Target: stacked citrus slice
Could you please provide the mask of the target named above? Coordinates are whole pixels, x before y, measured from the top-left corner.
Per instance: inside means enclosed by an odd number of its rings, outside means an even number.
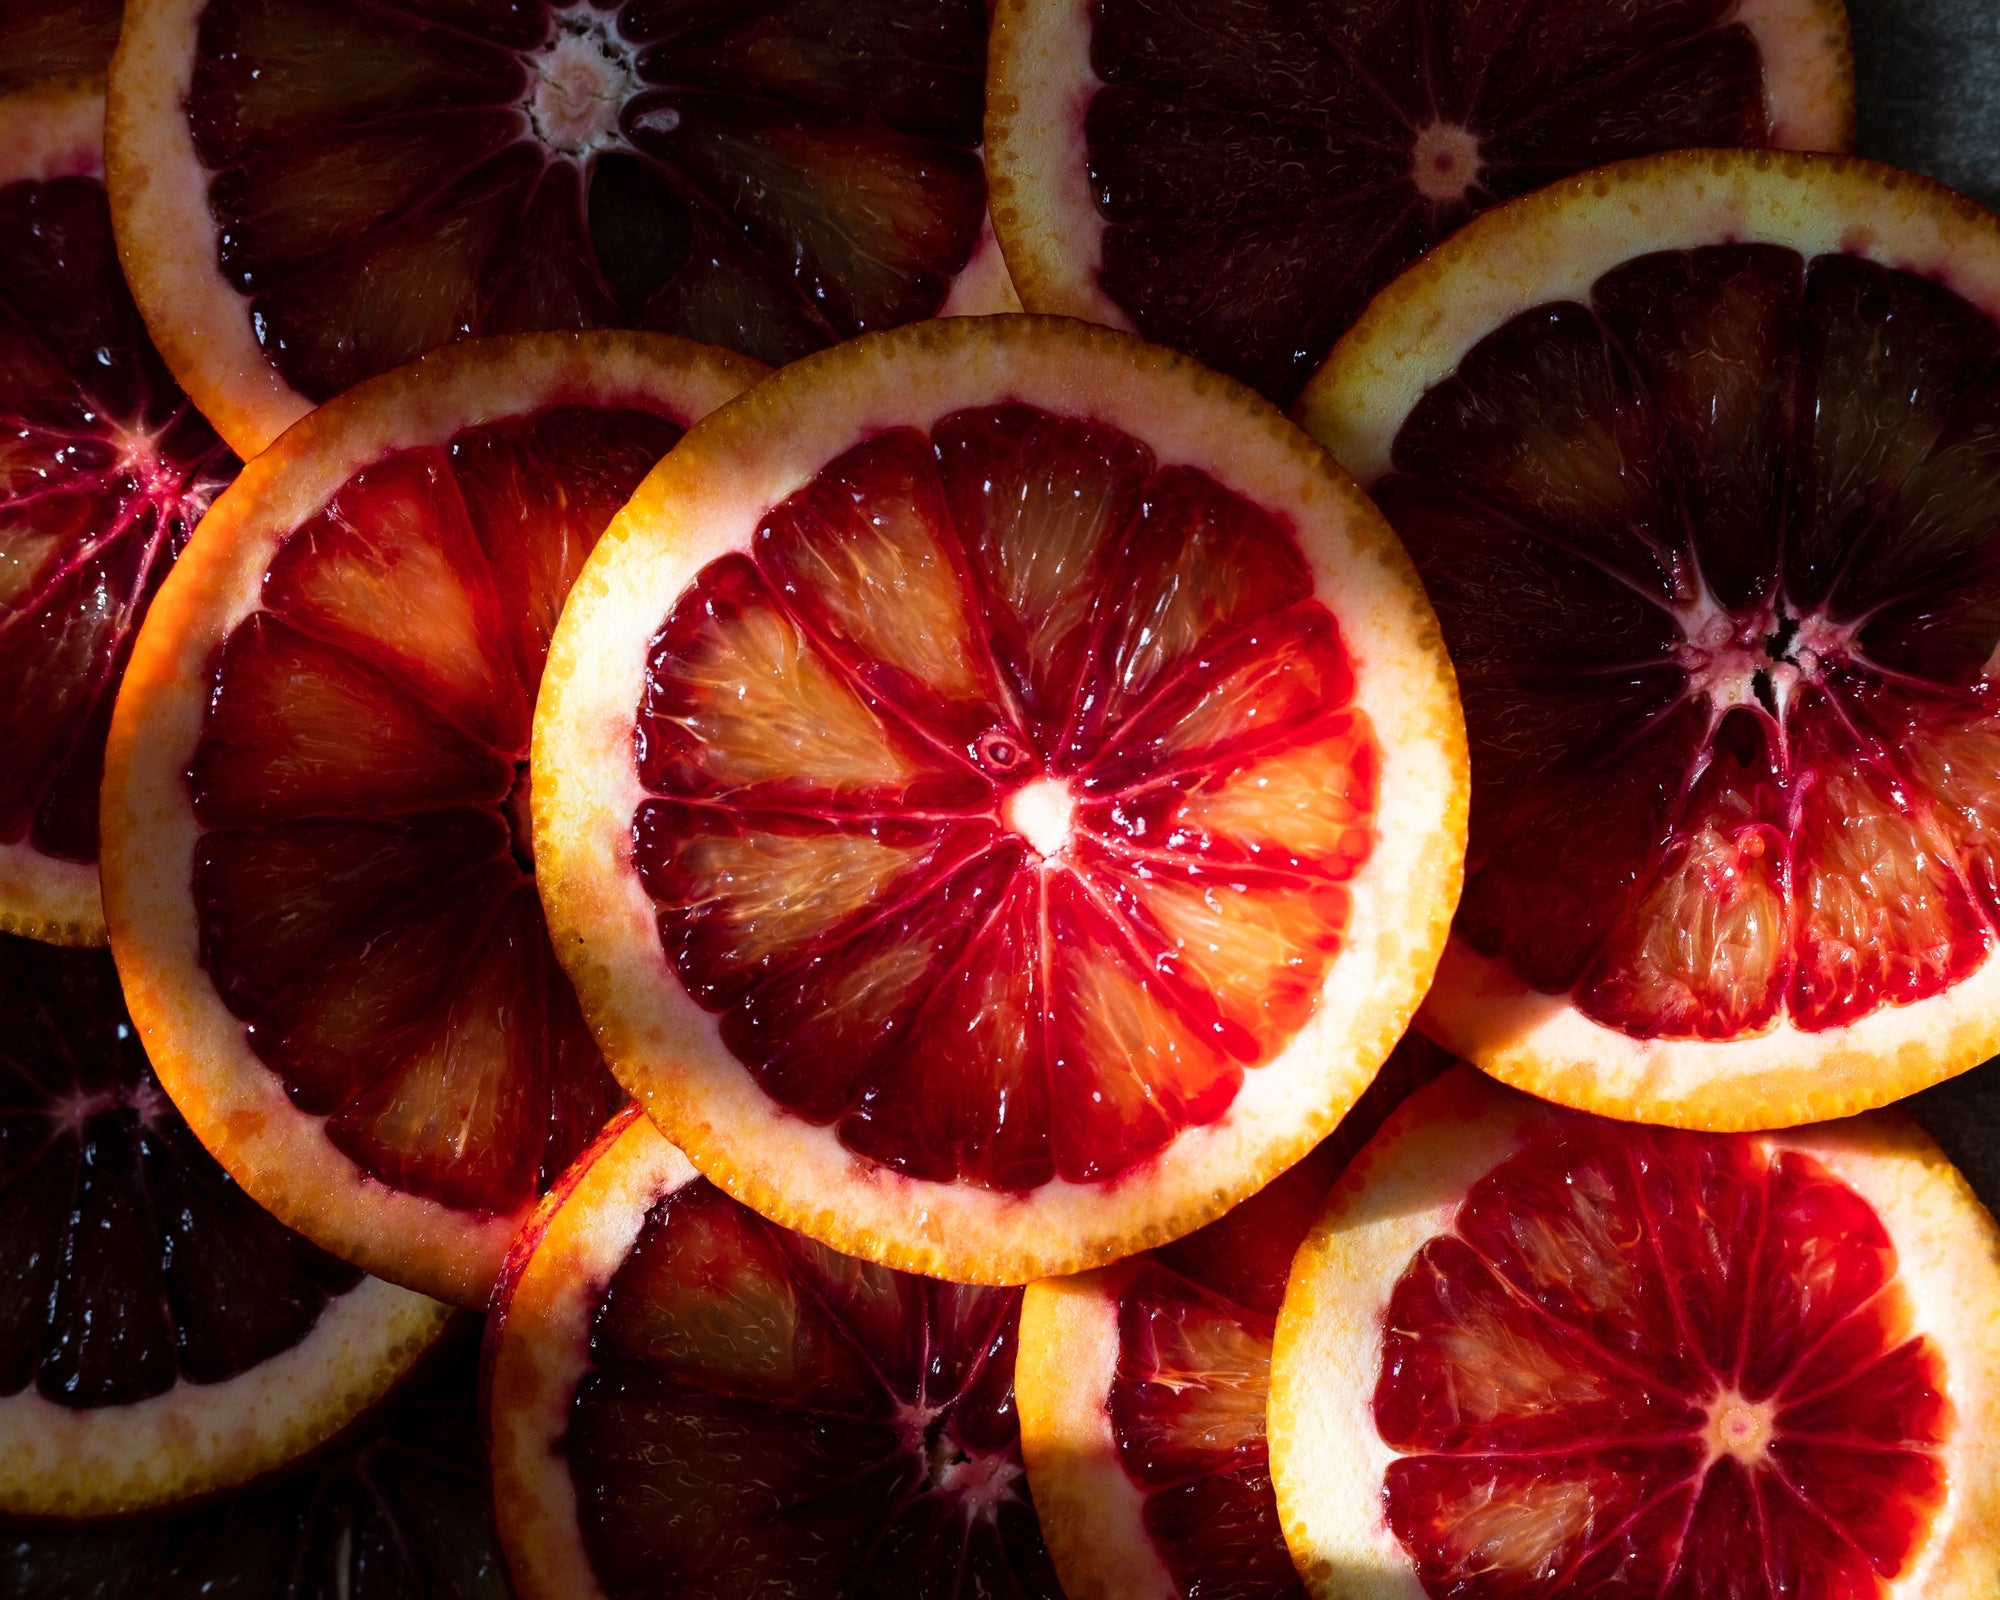
[[[1461,1068],[1418,1094],[1372,1144],[1299,1253],[1278,1323],[1270,1397],[1271,1462],[1287,1538],[1313,1594],[1776,1596],[1964,1598],[1990,1594],[2000,1559],[2000,1233],[1955,1171],[1908,1119],[1888,1112],[1780,1135],[1708,1135],[1615,1124],[1538,1103]]]
[[[148,339],[119,271],[103,180],[101,87],[62,81],[0,97],[0,452],[0,748],[0,929],[68,943],[101,943],[105,935],[98,885],[98,794],[105,737],[120,673],[151,596],[207,506],[238,464],[174,384]]]
[[[509,1600],[504,1564],[493,1530],[481,1463],[477,1393],[478,1323],[467,1317],[446,1334],[400,1388],[325,1449],[278,1478],[168,1513],[87,1524],[0,1523],[0,1590],[15,1600],[280,1600],[342,1596],[360,1600]]]
[[[529,720],[549,635],[571,580],[612,513],[691,421],[741,389],[757,370],[747,359],[660,336],[601,333],[468,342],[350,392],[289,432],[221,498],[153,606],[117,704],[104,792],[106,903],[121,975],[160,1076],[198,1134],[256,1198],[331,1251],[392,1279],[465,1304],[483,1304],[513,1231],[547,1184],[593,1136],[618,1099],[543,931],[527,818]]]
[[[118,36],[122,10],[120,0],[14,0],[0,15],[0,94],[7,94],[38,81],[62,79],[102,80]],[[6,148],[17,148],[17,136],[10,136]]]
[[[1270,1482],[1265,1430],[1271,1339],[1293,1257],[1351,1159],[1409,1093],[1451,1064],[1442,1052],[1410,1033],[1337,1128],[1312,1153],[1253,1197],[1187,1238],[1105,1269],[1030,1285],[1024,1298],[1016,1378],[1024,1458],[1051,1553],[1070,1600],[1188,1600],[1223,1594],[1234,1600],[1283,1600],[1303,1593],[1283,1539]]]
[[[112,75],[109,140],[120,240],[137,297],[174,370],[227,439],[248,454],[315,404],[455,337],[560,328],[631,327],[681,334],[779,362],[859,332],[951,310],[1002,310],[1012,295],[986,226],[981,117],[986,17],[980,0],[789,0],[746,8],[679,8],[652,3],[334,4],[324,0],[133,0]]]
[[[995,17],[987,112],[996,227],[1027,309],[1087,317],[1179,348],[1287,403],[1379,287],[1480,209],[1586,167],[1649,152],[1709,144],[1843,151],[1853,135],[1852,67],[1841,0],[1516,0],[1513,4],[1251,0],[1191,7],[1158,0],[1001,0]]]
[[[1992,434],[2000,408],[2000,225],[1928,182],[1854,161],[1740,153],[1678,154],[1606,169],[1494,211],[1384,294],[1306,392],[1301,418],[1369,486],[1423,571],[1464,685],[1475,778],[1466,899],[1424,1022],[1450,1049],[1538,1094],[1622,1116],[1726,1128],[1780,1126],[1876,1106],[1971,1065],[2000,1046],[2000,917],[1991,816],[2000,754]]]
[[[131,1029],[109,955],[0,936],[0,1282],[0,1512],[66,1517],[100,1516],[207,1494],[268,1472],[333,1436],[400,1379],[445,1327],[446,1307],[363,1275],[285,1229],[249,1200],[197,1142],[161,1090]]]
[[[618,1600],[656,1593],[663,1572],[689,1600],[751,1595],[987,1595],[1059,1600],[1020,1461],[1011,1387],[1020,1290],[940,1284],[848,1258],[758,1217],[707,1183],[634,1107],[578,1163],[519,1239],[496,1300],[485,1378],[496,1512],[518,1588],[526,1600]]]
[[[983,317],[876,335],[793,365],[690,434],[645,484],[593,554],[559,626],[535,727],[535,847],[556,945],[616,1073],[708,1177],[764,1214],[860,1256],[967,1281],[1014,1281],[1104,1261],[1190,1231],[1303,1156],[1367,1084],[1423,989],[1457,888],[1463,772],[1457,705],[1427,606],[1392,537],[1320,452],[1251,393],[1123,335],[1047,319]]]

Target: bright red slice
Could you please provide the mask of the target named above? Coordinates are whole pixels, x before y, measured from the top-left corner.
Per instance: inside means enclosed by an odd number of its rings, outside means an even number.
[[[499,1291],[489,1341],[487,1386],[496,1514],[523,1600],[636,1600],[656,1594],[664,1572],[685,1600],[727,1600],[764,1593],[852,1600],[891,1595],[1062,1600],[1027,1491],[1012,1397],[1020,1290],[947,1285],[854,1260],[760,1218],[713,1187],[633,1108],[580,1161],[519,1241]]]
[[[98,790],[111,707],[130,646],[154,592],[196,523],[239,465],[178,388],[148,339],[121,274],[103,183],[101,90],[64,84],[0,98],[0,749],[0,929],[65,943],[101,943],[105,936],[98,884]]]
[[[2000,1479],[1984,1441],[2000,1384],[1993,1362],[2000,1291],[1993,1221],[1915,1124],[1889,1114],[1780,1135],[1707,1135],[1614,1123],[1532,1102],[1461,1069],[1413,1099],[1370,1148],[1365,1173],[1339,1190],[1296,1262],[1279,1321],[1271,1393],[1272,1462],[1290,1546],[1315,1594],[1345,1593],[1360,1574],[1412,1573],[1431,1597],[1646,1595],[1665,1599],[1822,1600],[1985,1593],[2000,1540],[1989,1517]]]
[[[531,713],[550,634],[571,582],[611,515],[693,418],[748,380],[749,362],[655,336],[589,335],[478,342],[359,390],[272,449],[210,519],[174,606],[144,634],[115,756],[113,937],[156,1061],[200,1133],[250,1189],[330,1250],[460,1302],[482,1303],[512,1228],[620,1099],[550,949],[535,886],[526,804]]]

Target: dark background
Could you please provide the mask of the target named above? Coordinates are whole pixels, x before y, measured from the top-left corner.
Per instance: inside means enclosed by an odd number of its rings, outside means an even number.
[[[2000,0],[1848,0],[1856,57],[1858,153],[1933,176],[1987,204],[2000,209]],[[1990,1208],[2000,1212],[2000,1058],[1917,1096],[1908,1106],[1960,1166]]]

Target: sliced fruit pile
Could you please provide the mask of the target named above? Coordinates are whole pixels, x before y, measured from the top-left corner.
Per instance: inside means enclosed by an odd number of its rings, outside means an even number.
[[[1988,1593],[1999,1554],[2000,1470],[1989,1444],[2000,1406],[2000,1233],[1959,1176],[1908,1119],[1888,1113],[1782,1134],[1720,1136],[1631,1127],[1549,1107],[1460,1068],[1418,1094],[1369,1148],[1357,1179],[1341,1185],[1297,1260],[1278,1323],[1270,1402],[1271,1460],[1288,1542],[1315,1595],[1421,1586],[1429,1594],[1946,1596]]]
[[[1364,1088],[1425,985],[1457,885],[1463,776],[1457,711],[1428,611],[1393,542],[1302,436],[1253,396],[1126,337],[1055,320],[990,317],[877,335],[793,365],[690,434],[642,488],[593,555],[558,630],[536,727],[535,843],[556,945],[614,1070],[711,1179],[750,1205],[853,1254],[963,1280],[1008,1282],[1113,1258],[1189,1230],[1300,1157]]]
[[[1024,1299],[1016,1377],[1024,1456],[1051,1554],[1069,1595],[1173,1600],[1226,1594],[1232,1600],[1289,1600],[1303,1593],[1284,1540],[1269,1477],[1265,1424],[1271,1342],[1293,1257],[1348,1163],[1407,1095],[1452,1064],[1443,1053],[1415,1034],[1407,1035],[1335,1131],[1301,1162],[1225,1216],[1181,1240],[1109,1268],[1031,1285]]]
[[[179,549],[239,464],[177,387],[154,350],[120,273],[103,180],[101,87],[64,81],[0,97],[0,446],[0,747],[0,929],[67,943],[103,943],[105,932],[98,887],[98,798],[105,738],[121,670],[148,603]],[[69,66],[91,36],[92,13],[32,9],[12,18],[16,39],[0,34],[0,63],[39,50]],[[82,29],[75,40],[56,28],[68,20]]]
[[[290,1460],[334,1434],[401,1378],[445,1326],[446,1307],[363,1274],[285,1229],[250,1200],[195,1139],[160,1087],[130,1025],[109,955],[0,937],[0,1240],[0,1512],[69,1517],[127,1511],[235,1485]]]
[[[664,1572],[690,1600],[750,1595],[985,1595],[1062,1600],[1034,1514],[1018,1446],[1012,1373],[1021,1291],[938,1283],[854,1260],[760,1218],[706,1182],[634,1107],[611,1126],[522,1233],[497,1296],[486,1365],[495,1508],[523,1600],[654,1595]]]
[[[483,1305],[511,1235],[541,1192],[595,1133],[619,1099],[547,944],[527,820],[529,719],[548,639],[568,586],[612,512],[686,426],[755,375],[748,360],[654,335],[593,334],[469,342],[352,392],[291,431],[231,486],[157,600],[120,694],[105,784],[106,902],[123,979],[163,1080],[200,1134],[262,1203],[328,1248],[389,1278],[468,1305]]]
[[[1467,891],[1427,1022],[1452,1049],[1538,1093],[1618,1114],[1725,1128],[1781,1125],[1877,1105],[1973,1064],[2000,1043],[1991,806],[2000,731],[1989,674],[1995,645],[1992,432],[1999,407],[2000,240],[1990,218],[1909,176],[1857,163],[1715,154],[1638,162],[1497,210],[1468,230],[1464,253],[1387,293],[1306,394],[1301,415],[1375,493],[1425,574],[1465,689],[1475,784]]]
[[[172,1513],[81,1525],[0,1521],[0,1591],[17,1600],[295,1600],[351,1596],[355,1600],[512,1600],[481,1467],[478,1398],[478,1322],[468,1317],[452,1328],[399,1389],[323,1451],[278,1478]]]
[[[986,37],[981,0],[785,0],[724,9],[625,3],[326,4],[326,0],[132,0],[111,85],[110,143],[128,271],[171,364],[227,439],[254,452],[313,405],[456,337],[561,328],[627,327],[677,333],[780,362],[854,334],[954,309],[1004,310],[1012,297],[986,227],[981,112]]]
[[[1190,7],[1165,0],[1000,0],[987,99],[996,226],[1027,309],[1087,317],[1184,350],[1287,404],[1379,288],[1484,207],[1602,162],[1680,147],[1739,146],[1844,151],[1854,133],[1848,24],[1839,0],[1633,0],[1613,6],[1532,0],[1501,6],[1398,0],[1367,4],[1248,0]]]

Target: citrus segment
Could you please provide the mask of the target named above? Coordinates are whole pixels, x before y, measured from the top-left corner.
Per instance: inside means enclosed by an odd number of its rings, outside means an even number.
[[[1397,1592],[1566,1595],[1602,1592],[1827,1596],[1980,1593],[1991,1578],[1991,1512],[2000,1472],[1984,1430],[1993,1408],[1994,1225],[1959,1176],[1912,1123],[1886,1115],[1779,1135],[1706,1135],[1612,1123],[1549,1107],[1458,1070],[1412,1100],[1338,1191],[1297,1259],[1278,1324],[1270,1407],[1273,1469],[1290,1548],[1313,1593]]]
[[[121,276],[103,184],[101,89],[56,83],[0,98],[0,367],[7,374],[0,403],[6,438],[0,450],[0,737],[10,754],[0,774],[0,929],[66,943],[102,943],[104,931],[97,881],[97,797],[106,727],[124,659],[154,591],[207,506],[235,472],[238,463],[181,393],[150,344]]]
[[[732,14],[685,14],[641,0],[452,9],[395,3],[361,10],[311,0],[147,0],[133,5],[113,79],[110,134],[121,230],[136,291],[172,362],[227,438],[257,450],[313,404],[456,337],[558,328],[633,327],[693,337],[780,362],[859,332],[950,311],[1004,310],[1012,299],[986,225],[980,123],[986,16],[977,0],[927,6],[882,0],[858,7],[794,0]]]
[[[1317,1218],[1331,1184],[1402,1099],[1451,1063],[1417,1035],[1407,1035],[1335,1131],[1306,1158],[1235,1209],[1179,1241],[1098,1271],[1028,1286],[1016,1370],[1024,1455],[1053,1560],[1073,1600],[1182,1600],[1215,1594],[1238,1600],[1278,1600],[1303,1594],[1286,1549],[1270,1482],[1264,1427],[1271,1340],[1293,1254]]]
[[[1180,1232],[1299,1153],[1293,1146],[1358,1088],[1417,972],[1434,897],[1449,898],[1454,807],[1450,691],[1422,630],[1420,600],[1362,508],[1272,412],[1133,342],[1054,322],[983,318],[861,344],[807,363],[681,450],[615,523],[560,626],[537,728],[536,847],[558,949],[620,1076],[722,1187],[837,1247],[962,1279],[1000,1281]]]
[[[1884,168],[1716,155],[1639,162],[1483,219],[1443,263],[1388,294],[1307,392],[1301,414],[1362,473],[1424,573],[1464,684],[1476,773],[1468,877],[1453,958],[1427,1013],[1440,1038],[1509,1078],[1565,1101],[1660,1121],[1732,1127],[1779,1125],[1878,1104],[1981,1059],[1995,929],[1981,803],[1969,803],[1991,719],[1988,668],[2000,630],[1984,610],[1991,558],[1976,505],[1991,491],[1982,445],[1995,404],[1994,230],[1952,198]],[[1486,285],[1467,319],[1400,360],[1386,354],[1408,309],[1476,278]],[[1628,201],[1656,220],[1613,238]]]
[[[651,1594],[664,1569],[686,1595],[727,1597],[761,1590],[842,1597],[881,1593],[1058,1596],[1020,1461],[1011,1385],[1020,1291],[935,1283],[844,1257],[753,1214],[704,1181],[634,1108],[610,1126],[516,1242],[488,1337],[487,1398],[495,1503],[514,1578],[526,1598]]]
[[[358,391],[287,438],[206,525],[193,572],[136,657],[148,673],[129,694],[107,815],[117,836],[116,947],[157,1060],[198,1129],[247,1186],[337,1254],[462,1301],[482,1302],[512,1227],[601,1124],[618,1098],[550,947],[536,891],[526,803],[530,715],[552,624],[573,578],[618,504],[697,415],[747,382],[750,363],[656,336],[554,335],[473,344]]]
[[[505,1564],[491,1527],[492,1509],[480,1460],[477,1323],[454,1325],[396,1391],[365,1414],[331,1446],[282,1474],[167,1515],[100,1523],[0,1522],[0,1587],[19,1600],[198,1600],[225,1593],[260,1600],[302,1593],[423,1600],[506,1600]]]
[[[66,1518],[118,1513],[207,1493],[261,1475],[322,1442],[395,1383],[445,1326],[445,1308],[332,1259],[257,1207],[201,1147],[163,1092],[135,1038],[108,954],[57,949],[0,934],[0,1183],[0,1225],[9,1293],[0,1311],[0,1510]]]
[[[1287,403],[1376,290],[1481,209],[1602,161],[1695,145],[1844,150],[1853,136],[1852,79],[1846,15],[1836,0],[1652,0],[1611,10],[1540,0],[1495,14],[1472,4],[1309,5],[1263,0],[1206,8],[1127,0],[1082,7],[1056,0],[1007,0],[996,11],[987,105],[996,227],[1028,309],[1089,317],[1181,349]]]
[[[122,11],[120,0],[17,0],[0,19],[0,94],[10,94],[39,80],[86,78],[101,83],[117,41]]]

